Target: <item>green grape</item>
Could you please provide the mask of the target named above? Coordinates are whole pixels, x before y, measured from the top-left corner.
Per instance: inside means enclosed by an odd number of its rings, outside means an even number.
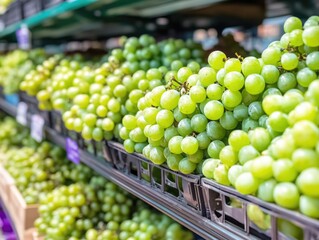
[[[191,88],[189,92],[190,98],[191,98],[193,102],[198,103],[199,103],[203,102],[206,98],[206,91],[204,87],[200,86],[195,86],[191,87]]]
[[[319,196],[319,195],[318,191],[314,191],[314,189],[318,189],[319,185],[319,177],[318,172],[319,174],[319,169],[317,168],[310,168],[303,170],[298,177],[296,181],[296,183],[300,191],[305,195],[318,198]]]
[[[211,84],[207,87],[206,92],[207,97],[212,100],[220,100],[224,91],[224,88],[220,85],[216,83],[215,84]]]
[[[227,130],[232,130],[236,128],[238,123],[237,119],[234,117],[232,112],[230,111],[226,111],[220,119],[219,121],[222,127]]]
[[[206,150],[208,147],[211,141],[207,133],[208,132],[201,132],[203,133],[199,133],[196,137],[198,141],[199,149]]]
[[[299,204],[299,193],[297,187],[292,183],[286,182],[282,182],[284,183],[279,183],[275,186],[274,191],[274,199],[277,204],[283,207],[290,209],[294,209],[298,208]]]
[[[219,51],[214,51],[209,55],[208,60],[208,62],[210,66],[216,70],[222,69],[224,67],[225,61],[227,58],[225,54],[223,52]]]
[[[294,151],[292,157],[292,161],[294,165],[294,167],[298,172],[302,172],[304,170],[308,168],[316,167],[319,168],[319,160],[318,162],[319,157],[319,153],[311,149],[299,148]]]
[[[269,145],[271,141],[271,137],[267,130],[262,128],[257,128],[248,133],[250,134],[248,135],[252,146],[258,150],[260,152],[266,149]]]
[[[291,89],[295,88],[297,84],[297,82],[296,78],[294,74],[289,72],[288,72],[281,74],[278,80],[277,85],[279,89],[282,93],[284,93]]]
[[[206,115],[201,114],[198,114],[194,115],[191,119],[191,127],[193,130],[194,131],[198,133],[204,132],[206,129],[206,128],[208,121],[206,117],[204,116]]]
[[[186,158],[182,159],[179,163],[179,171],[184,174],[191,174],[194,170],[195,172],[196,166],[196,164],[190,161]]]
[[[248,76],[245,81],[245,87],[246,91],[250,94],[255,95],[259,94],[263,92],[265,88],[265,81],[262,75],[256,74],[252,74]]]
[[[221,164],[219,164],[215,169],[213,175],[215,180],[219,183],[223,185],[229,186],[230,184],[229,180],[228,179],[228,169],[225,165]]]
[[[304,148],[314,148],[319,140],[319,130],[317,126],[312,122],[305,120],[303,120],[298,122],[293,126],[292,131],[293,139],[297,146]]]
[[[277,111],[276,111],[272,113],[271,114],[268,119],[267,122],[272,129],[278,132],[284,132],[286,128],[287,128],[289,124],[288,123],[288,119],[287,115],[281,112]]]
[[[186,82],[189,76],[191,76],[193,73],[191,69],[187,67],[183,67],[179,69],[177,73],[177,80],[182,83]]]
[[[161,110],[157,113],[156,120],[157,124],[163,128],[167,128],[171,126],[173,124],[174,120],[174,116],[172,112],[168,110],[164,109],[162,110]]]
[[[230,90],[231,91],[236,91],[240,90],[244,86],[245,80],[243,75],[239,72],[233,71],[235,72],[229,72],[225,75],[224,80],[224,86]]]
[[[319,69],[319,51],[315,51],[310,53],[309,53],[306,58],[306,63],[308,68],[314,71],[318,71]]]
[[[244,146],[239,150],[238,157],[240,164],[243,165],[247,162],[256,158],[260,156],[260,154],[258,150],[251,145],[248,145]]]
[[[273,170],[274,178],[279,182],[292,182],[296,179],[297,175],[297,171],[296,171],[292,162],[288,159],[279,159],[273,163]]]
[[[263,111],[261,102],[256,101],[251,103],[250,103],[248,107],[248,113],[251,119],[252,118],[254,120],[258,120],[264,113],[264,111]]]
[[[214,172],[216,167],[220,164],[220,160],[212,158],[208,159],[206,159],[203,164],[202,168],[202,172],[205,177],[212,179],[214,179]]]
[[[181,147],[182,151],[186,154],[191,155],[196,153],[198,149],[198,142],[196,138],[191,136],[187,136],[189,137],[185,137],[181,142]]]
[[[235,187],[240,193],[245,194],[251,194],[257,191],[258,190],[259,182],[250,172],[244,172],[238,176],[235,182]]]
[[[282,53],[281,52],[280,48],[276,47],[267,47],[262,53],[262,59],[265,65],[270,65],[277,66],[281,58]]]
[[[284,26],[284,31],[287,33],[289,33],[296,29],[302,29],[302,23],[300,19],[296,17],[290,17],[285,21]]]
[[[318,47],[319,45],[319,41],[316,37],[319,33],[319,26],[313,26],[306,28],[303,32],[302,37],[304,44],[310,47]]]
[[[227,90],[223,93],[222,98],[222,102],[225,107],[225,108],[229,109],[233,109],[234,108],[240,104],[241,104],[242,100],[242,94],[238,91],[233,91]]]
[[[237,154],[234,149],[230,146],[229,145],[222,148],[219,154],[219,158],[224,165],[229,168],[238,162],[238,158]]]
[[[242,166],[238,165],[235,165],[231,166],[228,172],[228,178],[230,182],[234,187],[236,182],[236,181],[239,175],[243,173],[243,171],[244,171]]]
[[[185,136],[190,135],[193,131],[192,127],[191,126],[191,120],[189,118],[185,118],[181,120],[178,124],[178,125],[177,129],[179,134],[184,137]]]
[[[314,218],[319,218],[319,199],[317,198],[306,196],[302,196],[300,197],[299,206],[300,212],[307,216]]]
[[[151,126],[148,131],[148,138],[152,140],[153,141],[157,141],[161,140],[164,136],[164,129],[160,126],[161,125],[155,124]]]
[[[234,58],[230,58],[226,60],[224,67],[227,73],[233,71],[241,72],[241,63],[239,59]]]
[[[181,146],[181,145],[183,138],[182,136],[175,136],[171,138],[168,143],[168,147],[171,153],[175,154],[179,154],[183,153]]]
[[[307,87],[311,84],[310,83],[316,79],[317,79],[317,74],[312,70],[308,68],[302,68],[304,69],[299,70],[296,77],[297,77],[297,81],[299,85],[301,85],[303,87]]]
[[[207,102],[204,108],[204,113],[206,117],[210,120],[217,120],[221,118],[224,113],[224,108],[222,103],[216,100],[212,100],[208,102]]]
[[[260,184],[258,190],[257,196],[261,199],[268,202],[275,202],[274,197],[273,195],[275,187],[277,184],[277,182],[273,179],[269,179]]]
[[[250,141],[247,133],[241,130],[235,130],[230,133],[228,140],[229,143],[236,152],[240,151],[243,147],[250,144]]]
[[[247,106],[243,105],[245,104],[241,104],[237,106],[236,106],[233,111],[233,114],[235,118],[239,121],[243,121],[244,119],[248,118],[248,110]]]
[[[274,84],[278,81],[280,73],[277,67],[273,65],[264,65],[261,71],[261,75],[264,79],[266,84]]]
[[[225,137],[226,133],[225,129],[221,126],[221,124],[216,121],[210,121],[207,125],[207,134],[211,140],[221,140]]]
[[[260,156],[253,160],[250,170],[254,177],[265,180],[270,179],[273,175],[273,164],[274,160],[271,157],[267,156]]]
[[[283,69],[287,70],[291,70],[295,69],[298,65],[298,58],[296,54],[292,53],[284,53],[281,57],[281,62]]]
[[[247,57],[243,60],[241,68],[243,73],[246,77],[251,74],[260,74],[262,68],[260,64],[260,63],[257,58],[253,57]]]
[[[202,67],[198,73],[199,77],[199,80],[202,86],[207,87],[211,84],[213,84],[216,80],[216,73],[214,69],[209,67]]]
[[[192,101],[191,97],[188,95],[184,95],[182,96],[181,96],[178,103],[178,107],[181,113],[186,114],[191,114],[195,111],[196,107],[196,103]]]

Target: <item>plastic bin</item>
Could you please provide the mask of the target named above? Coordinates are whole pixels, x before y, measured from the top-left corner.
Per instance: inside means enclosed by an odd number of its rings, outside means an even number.
[[[278,221],[286,220],[303,229],[303,236],[300,237],[305,240],[319,240],[319,221],[305,216],[295,211],[285,209],[277,205],[265,202],[253,196],[243,195],[239,193],[233,188],[221,185],[209,179],[202,178],[201,181],[204,192],[206,207],[208,211],[207,216],[210,219],[215,223],[220,225],[224,228],[238,235],[238,239],[288,239],[295,239],[278,230]],[[261,211],[270,216],[269,228],[264,230],[260,229],[257,225],[250,220],[247,214],[247,207],[251,204],[258,206]],[[236,202],[236,206],[231,205],[230,201]]]
[[[126,152],[122,144],[108,140],[107,145],[105,159],[113,165],[113,167],[131,177],[133,180],[141,182],[151,187],[155,190],[159,191],[173,201],[177,202],[186,206],[202,215],[206,212],[204,203],[202,190],[200,184],[200,175],[186,175],[173,171],[162,165],[157,165],[153,163],[140,154],[130,154]]]
[[[57,132],[61,135],[63,136],[67,136],[67,130],[64,125],[61,112],[53,110],[51,112],[50,110],[51,123],[50,128],[51,128]]]

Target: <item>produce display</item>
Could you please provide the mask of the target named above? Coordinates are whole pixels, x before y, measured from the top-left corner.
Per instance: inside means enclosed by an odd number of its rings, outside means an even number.
[[[217,74],[224,73],[222,85],[228,89],[222,95],[240,90],[239,98],[231,98],[232,106],[226,105],[222,98],[220,112],[215,108],[214,115],[220,113],[220,124],[227,137],[227,142],[221,142],[222,137],[211,142],[208,151],[210,158],[203,163],[203,173],[206,177],[211,178],[224,185],[233,185],[241,194],[255,194],[264,201],[273,202],[285,208],[298,210],[302,213],[313,218],[319,218],[319,196],[315,190],[319,183],[319,151],[318,147],[319,139],[318,89],[319,80],[317,80],[319,52],[318,31],[319,17],[313,16],[306,21],[303,27],[300,19],[293,17],[287,19],[284,25],[285,32],[280,41],[273,42],[270,46],[263,51],[261,59],[248,57],[240,61],[236,59],[229,59],[224,62],[225,56],[220,52],[213,52],[209,58],[209,62],[212,67],[219,67]],[[227,116],[227,125],[223,126],[222,118]],[[239,128],[237,122],[242,122]],[[225,113],[221,113],[225,109]]]
[[[40,216],[34,223],[39,233],[44,235],[46,239],[66,239],[109,240],[124,239],[135,240],[156,239],[175,240],[182,239],[189,240],[193,239],[193,234],[176,223],[168,217],[153,210],[146,205],[104,178],[98,176],[89,168],[81,164],[75,165],[66,159],[64,150],[47,142],[37,143],[28,135],[28,130],[20,126],[11,118],[6,117],[0,124],[0,140],[1,162],[14,179],[27,204],[40,203],[39,210]]]
[[[148,35],[123,39],[124,48],[114,49],[109,56],[107,62],[98,67],[84,61],[63,59],[55,56],[47,60],[34,71],[28,74],[20,86],[22,90],[37,96],[41,108],[61,110],[66,128],[80,133],[84,139],[97,141],[114,139],[123,143],[125,149],[128,153],[139,152],[156,164],[166,164],[171,169],[185,174],[200,173],[224,185],[231,185],[243,194],[253,194],[266,201],[275,203],[289,209],[295,209],[310,217],[319,218],[319,196],[312,190],[318,187],[319,156],[318,103],[318,82],[319,44],[318,39],[319,17],[313,15],[302,25],[301,20],[295,17],[288,18],[284,25],[285,34],[262,52],[261,58],[240,56],[229,58],[221,51],[213,51],[208,58],[208,65],[203,64],[201,51],[192,41],[166,40],[158,43]]]
[[[35,49],[28,52],[21,50],[16,50],[0,58],[0,85],[3,87],[4,93],[9,94],[17,92],[19,89],[20,82],[24,79],[25,75],[33,69],[38,65],[42,63],[46,57],[44,50],[40,49]]]

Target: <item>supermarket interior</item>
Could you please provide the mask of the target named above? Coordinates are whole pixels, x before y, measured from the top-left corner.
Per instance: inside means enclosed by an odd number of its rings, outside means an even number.
[[[278,240],[319,240],[319,0],[0,0],[0,240]]]

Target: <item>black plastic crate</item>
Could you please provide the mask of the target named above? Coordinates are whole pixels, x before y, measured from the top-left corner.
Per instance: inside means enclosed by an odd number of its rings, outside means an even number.
[[[65,1],[66,0],[42,0],[43,8],[45,9],[50,8],[61,3]]]
[[[258,239],[295,239],[278,230],[278,220],[281,219],[287,220],[303,230],[303,234],[302,239],[307,240],[319,240],[319,221],[305,216],[295,211],[285,209],[277,205],[265,202],[253,196],[239,194],[234,188],[221,185],[209,179],[203,178],[201,180],[204,193],[206,206],[208,213],[205,215],[215,223],[220,225],[224,228],[231,231],[236,234],[238,238],[249,239],[257,238]],[[270,218],[270,224],[269,228],[263,230],[250,220],[247,214],[247,209],[250,204],[258,207],[264,214],[268,214]],[[235,206],[231,205],[231,201],[236,202]]]
[[[37,114],[41,116],[44,120],[45,122],[45,126],[49,127],[52,125],[51,122],[51,112],[49,111],[45,111],[39,110],[38,106],[38,102],[36,98],[28,95],[24,92],[21,92],[20,90],[19,95],[20,101],[24,102],[28,105],[28,109],[27,112],[32,115]]]
[[[8,26],[18,22],[23,19],[23,11],[22,7],[21,0],[16,0],[10,5],[4,14],[4,22],[5,26]]]
[[[173,171],[162,165],[157,165],[153,163],[140,154],[135,153],[131,154],[127,153],[121,143],[111,141],[107,141],[108,148],[104,149],[106,154],[105,159],[111,163],[113,167],[129,176],[133,179],[140,182],[141,181],[154,189],[159,191],[170,198],[173,202],[177,202],[178,204],[182,204],[197,212],[201,215],[206,214],[206,211],[203,197],[203,193],[200,184],[200,175],[186,175]]]
[[[67,129],[66,129],[63,121],[61,112],[59,111],[53,110],[51,111],[50,112],[50,118],[51,116],[50,123],[51,123],[50,128],[51,128],[61,135],[64,136],[68,135],[67,134]]]
[[[23,14],[24,18],[27,18],[37,13],[42,9],[41,5],[41,1],[39,0],[22,0],[22,4]]]

